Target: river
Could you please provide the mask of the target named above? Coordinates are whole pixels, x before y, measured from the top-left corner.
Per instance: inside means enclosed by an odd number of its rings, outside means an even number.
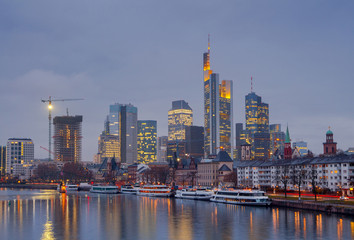
[[[0,189],[0,239],[96,239],[181,239],[185,240],[194,239],[251,239],[255,240],[280,239],[354,239],[354,217],[347,216],[333,215],[317,212],[267,207],[248,207],[189,200],[140,197],[133,195],[104,195],[85,192],[61,194],[53,190],[38,190]]]

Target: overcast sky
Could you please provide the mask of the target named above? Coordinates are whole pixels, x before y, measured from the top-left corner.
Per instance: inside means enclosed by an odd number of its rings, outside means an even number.
[[[84,101],[54,103],[53,116],[64,115],[68,107],[70,115],[83,115],[83,160],[91,162],[97,150],[97,141],[110,105],[115,102],[132,104],[138,107],[138,120],[158,120],[158,135],[167,135],[167,114],[173,100],[186,100],[194,111],[194,125],[202,125],[203,104],[202,53],[207,50],[207,34],[211,34],[211,68],[220,75],[220,79],[234,80],[234,122],[245,122],[244,98],[250,91],[250,76],[254,77],[254,90],[270,107],[270,123],[281,123],[284,131],[288,123],[292,140],[304,140],[315,153],[321,153],[326,131],[330,125],[339,148],[346,150],[354,145],[354,109],[353,105],[354,73],[354,1],[291,1],[281,0],[275,1],[225,0],[221,1],[193,0],[165,1],[143,0],[139,1],[97,0],[26,1],[0,0],[0,145],[5,145],[9,137],[31,137],[35,144],[35,157],[40,158],[47,157],[47,153],[38,146],[48,147],[48,107],[39,100],[51,96],[58,98],[84,98]]]

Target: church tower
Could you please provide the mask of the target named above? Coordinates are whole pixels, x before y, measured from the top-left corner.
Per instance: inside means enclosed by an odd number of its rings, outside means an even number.
[[[326,133],[326,141],[327,142],[323,143],[324,149],[324,155],[336,155],[337,149],[337,144],[333,139],[333,132],[329,129]]]
[[[290,159],[292,158],[292,154],[291,141],[289,133],[288,127],[287,125],[286,136],[284,144],[284,159]]]

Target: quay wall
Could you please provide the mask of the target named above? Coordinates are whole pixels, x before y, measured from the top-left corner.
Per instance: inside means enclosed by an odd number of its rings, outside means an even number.
[[[57,185],[49,184],[0,184],[0,188],[13,188],[30,189],[52,189],[56,190],[57,189]]]
[[[313,201],[298,201],[290,200],[272,199],[272,206],[303,209],[306,210],[320,211],[330,213],[335,213],[339,214],[352,215],[354,216],[354,207],[348,206],[338,205],[334,204],[317,202]]]

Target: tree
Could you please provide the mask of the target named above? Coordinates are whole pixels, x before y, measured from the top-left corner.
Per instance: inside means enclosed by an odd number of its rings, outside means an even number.
[[[232,183],[234,188],[238,187],[237,186],[237,173],[234,171],[233,171],[229,174],[225,175],[224,180],[224,182]]]
[[[301,186],[303,182],[303,181],[306,177],[306,170],[302,169],[302,166],[298,166],[296,167],[294,166],[291,173],[291,177],[293,185],[297,185],[298,186],[298,190],[299,200],[301,200]]]
[[[38,178],[42,180],[49,180],[47,181],[53,180],[57,180],[59,177],[59,170],[56,164],[52,163],[42,163],[38,165],[36,171],[35,169],[35,174],[37,177]]]
[[[285,198],[287,198],[287,187],[291,180],[290,175],[290,170],[288,165],[284,165],[284,166],[280,168],[282,169],[276,172],[275,180],[277,184],[281,182],[284,188]]]
[[[90,181],[93,177],[93,175],[91,171],[84,167],[82,163],[70,162],[66,162],[68,163],[65,163],[62,169],[61,173],[64,180],[68,180],[76,182],[81,181]]]
[[[309,172],[308,173],[308,178],[310,179],[312,187],[312,191],[315,196],[315,201],[317,201],[318,187],[322,182],[323,179],[322,178],[318,178],[318,173],[316,167],[315,169],[315,165],[311,165],[311,168]]]

